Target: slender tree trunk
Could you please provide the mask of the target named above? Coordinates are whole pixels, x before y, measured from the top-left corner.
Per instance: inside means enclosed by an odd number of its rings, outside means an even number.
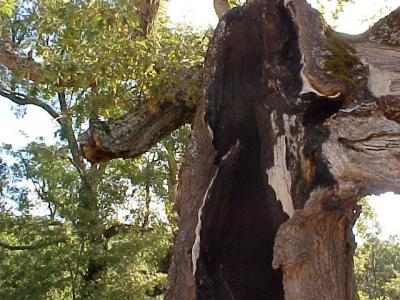
[[[105,254],[106,248],[106,242],[103,236],[103,225],[100,216],[100,210],[98,205],[97,194],[94,186],[86,176],[86,182],[83,182],[80,193],[80,205],[78,209],[79,219],[76,226],[81,235],[81,238],[87,241],[87,247],[85,251],[89,257],[83,276],[83,283],[79,291],[80,299],[90,299],[99,291],[98,280],[106,272],[107,262]]]
[[[151,199],[150,188],[150,184],[147,180],[147,182],[145,182],[145,203],[144,218],[142,226],[142,231],[145,232],[148,228],[150,220],[150,213],[151,213],[150,209]]]
[[[168,163],[168,199],[166,205],[166,210],[169,223],[176,227],[177,221],[176,215],[173,209],[173,204],[176,197],[177,180],[178,168],[178,162],[175,156],[175,150],[172,144],[168,143],[165,145],[166,149],[166,159]]]
[[[170,270],[170,286],[165,299],[285,299],[289,300],[308,299],[356,299],[352,258],[355,246],[352,227],[359,213],[358,201],[364,194],[387,190],[399,191],[400,148],[399,93],[393,73],[400,74],[400,68],[387,63],[388,59],[400,63],[399,47],[400,41],[389,35],[384,48],[374,37],[385,22],[378,24],[366,34],[355,37],[340,35],[325,27],[318,13],[304,1],[252,0],[242,8],[232,10],[225,14],[215,32],[206,61],[204,84],[205,96],[198,106],[192,134],[181,171],[176,203],[180,221],[174,257]],[[398,9],[389,19],[395,24],[400,18]],[[370,51],[383,48],[372,56]],[[387,87],[377,84],[386,80]]]

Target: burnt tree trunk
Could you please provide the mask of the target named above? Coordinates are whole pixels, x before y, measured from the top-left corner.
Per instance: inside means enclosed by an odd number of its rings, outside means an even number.
[[[229,11],[220,21],[209,49],[205,67],[204,96],[198,106],[193,130],[181,171],[176,206],[180,220],[175,252],[170,271],[170,286],[165,299],[185,300],[198,299],[285,299],[289,300],[308,299],[356,299],[352,260],[355,244],[353,240],[352,227],[359,212],[357,201],[364,195],[388,190],[400,191],[400,73],[399,34],[400,10],[396,11],[363,35],[349,36],[338,34],[323,25],[320,15],[304,1],[248,0],[246,6]]]
[[[223,299],[243,299],[330,300],[355,299],[352,258],[355,246],[352,227],[360,211],[357,202],[363,195],[388,191],[400,192],[400,7],[363,34],[355,36],[336,33],[324,24],[319,13],[303,0],[248,0],[244,6],[225,13],[226,3],[215,1],[220,20],[207,55],[203,79],[204,97],[198,103],[191,137],[180,174],[176,205],[180,220],[174,255],[170,269],[170,285],[166,295],[166,300]],[[81,148],[87,159],[94,162],[119,157],[133,157],[141,154],[167,134],[193,119],[193,106],[186,104],[184,93],[178,92],[175,104],[166,103],[154,110],[144,106],[134,110],[115,122],[93,127],[81,137]],[[199,70],[190,70],[189,74],[198,75]]]

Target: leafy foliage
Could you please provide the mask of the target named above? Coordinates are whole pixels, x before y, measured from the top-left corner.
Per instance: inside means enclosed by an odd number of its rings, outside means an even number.
[[[13,12],[16,2],[16,0],[1,0],[0,3],[0,16],[10,16]]]
[[[99,1],[60,1],[37,0],[18,2],[12,12],[2,11],[0,29],[2,43],[26,61],[26,68],[14,69],[0,68],[0,89],[11,95],[23,99],[22,105],[28,102],[44,109],[59,126],[54,133],[54,142],[50,145],[41,140],[34,141],[19,150],[6,145],[1,146],[0,176],[0,299],[160,299],[166,284],[166,277],[176,225],[176,217],[171,207],[175,194],[178,168],[189,129],[185,127],[172,134],[141,157],[131,160],[119,160],[98,164],[88,162],[83,158],[77,142],[89,123],[104,119],[113,120],[129,110],[145,105],[151,108],[177,101],[177,93],[189,107],[195,104],[200,94],[200,75],[209,33],[196,31],[185,27],[172,27],[161,7],[156,28],[146,37],[140,30],[138,1],[127,0]]]
[[[162,262],[168,257],[175,227],[175,217],[171,212],[171,199],[176,187],[166,184],[170,177],[176,177],[175,169],[169,167],[168,159],[177,163],[182,152],[182,147],[187,129],[175,134],[143,157],[129,163],[125,161],[116,161],[104,166],[102,178],[95,178],[98,182],[96,197],[99,205],[96,218],[101,219],[95,226],[82,228],[82,218],[92,219],[93,216],[80,212],[82,200],[80,193],[81,183],[77,173],[67,156],[68,149],[60,144],[49,146],[39,142],[33,142],[23,149],[15,151],[9,147],[3,147],[3,157],[12,157],[14,163],[7,165],[9,180],[4,186],[3,195],[3,207],[0,216],[0,240],[8,245],[27,245],[27,249],[18,251],[0,247],[0,279],[0,299],[78,299],[90,288],[90,298],[115,299],[142,297],[162,291],[166,280],[166,268],[161,267]],[[85,282],[89,272],[88,266],[94,257],[103,262],[105,270],[89,288]],[[170,152],[167,144],[173,144],[177,148]],[[92,241],[93,237],[99,238],[100,247]]]
[[[333,19],[337,19],[342,11],[343,13],[344,8],[347,3],[353,3],[356,1],[354,0],[318,0],[316,1],[319,7],[319,10],[326,16],[328,13]],[[333,2],[335,2],[335,6],[333,10],[328,12],[327,7]]]
[[[400,287],[399,283],[400,277],[400,236],[393,236],[385,240],[380,237],[381,233],[381,229],[377,221],[376,216],[366,199],[362,199],[362,207],[363,211],[361,217],[356,224],[356,230],[362,242],[357,246],[355,257],[355,273],[360,299],[398,299],[400,295]]]
[[[29,51],[37,62],[45,62],[41,67],[43,85],[31,81],[18,72],[2,74],[9,80],[3,84],[20,92],[52,102],[56,93],[63,91],[71,103],[69,114],[77,117],[79,122],[84,122],[87,114],[95,114],[110,118],[115,118],[134,106],[151,100],[154,105],[175,100],[175,95],[171,91],[186,91],[188,100],[193,102],[199,97],[199,77],[189,77],[191,68],[201,68],[208,37],[185,27],[173,28],[167,25],[168,19],[164,16],[160,16],[159,21],[162,25],[157,27],[150,37],[144,38],[139,34],[137,13],[131,1],[52,1],[40,0],[29,5],[22,3],[17,7],[17,11],[2,28],[2,39],[13,43],[21,54],[26,55]]]

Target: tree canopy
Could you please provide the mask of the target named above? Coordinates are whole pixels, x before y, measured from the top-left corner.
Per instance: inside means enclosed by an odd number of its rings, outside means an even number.
[[[399,257],[400,249],[400,234],[386,238],[381,237],[382,229],[378,222],[376,214],[368,202],[366,197],[361,202],[362,208],[362,212],[360,217],[357,221],[355,228],[358,237],[360,241],[357,247],[355,255],[355,273],[358,291],[359,296],[361,300],[374,299],[398,299],[400,295],[400,287],[399,283],[400,273],[400,261]]]
[[[133,1],[12,1],[3,3],[1,12],[0,73],[0,94],[19,105],[18,115],[23,115],[25,105],[34,105],[44,110],[60,126],[54,133],[54,144],[46,144],[41,140],[33,141],[21,149],[13,149],[9,144],[1,147],[1,233],[0,240],[1,270],[0,298],[5,299],[136,299],[157,298],[165,288],[167,272],[176,225],[176,218],[172,206],[175,195],[178,168],[189,129],[184,127],[166,137],[143,155],[129,161],[116,160],[108,163],[91,163],[85,159],[78,144],[79,137],[90,126],[105,126],[102,121],[115,119],[130,110],[152,111],[161,106],[166,107],[178,102],[193,111],[199,92],[200,72],[209,34],[181,26],[171,26],[164,12],[165,3],[151,2],[152,7],[146,7],[147,2]]]

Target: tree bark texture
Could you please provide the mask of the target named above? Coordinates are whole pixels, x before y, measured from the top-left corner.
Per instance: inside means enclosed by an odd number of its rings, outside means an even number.
[[[165,103],[155,107],[150,107],[146,104],[136,108],[129,112],[119,119],[113,122],[99,122],[92,124],[91,129],[80,136],[80,146],[84,156],[91,162],[97,162],[109,160],[115,158],[124,158],[135,157],[141,155],[166,136],[178,128],[192,121],[195,108],[193,105],[189,105],[178,99],[176,103]]]
[[[204,97],[198,105],[191,137],[182,166],[176,204],[180,222],[175,251],[170,271],[170,283],[166,299],[253,299],[321,300],[356,299],[352,258],[355,246],[352,227],[359,213],[358,200],[366,194],[387,191],[400,192],[400,91],[399,87],[400,71],[399,9],[362,35],[350,36],[336,33],[324,25],[320,15],[304,1],[249,0],[244,7],[231,10],[224,15],[215,31],[205,64]]]

